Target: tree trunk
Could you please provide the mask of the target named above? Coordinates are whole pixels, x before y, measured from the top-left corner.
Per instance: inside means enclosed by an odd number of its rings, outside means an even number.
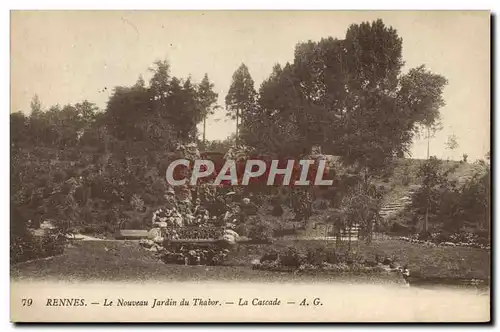
[[[425,217],[424,221],[424,225],[423,229],[424,233],[427,233],[428,229],[428,217],[429,203],[427,202]]]
[[[336,244],[336,248],[340,248],[341,244],[341,229],[340,220],[336,220],[335,222]]]
[[[325,225],[325,246],[329,245],[328,244],[328,225],[329,227],[328,223],[323,224]]]
[[[425,214],[424,225],[423,229],[424,233],[427,233],[428,229],[428,215],[429,211],[430,195],[430,190],[428,190],[427,195],[427,199],[426,210]],[[430,157],[430,128],[428,125],[427,130],[427,161]]]
[[[356,235],[356,253],[359,253],[359,244],[361,240],[360,233],[360,224],[358,224]]]
[[[364,190],[367,191],[368,189],[369,174],[368,173],[368,167],[365,167],[364,170]]]
[[[348,251],[351,252],[351,236],[352,226],[353,225],[349,224],[348,229]]]
[[[424,233],[427,233],[428,229],[428,216],[429,212],[430,198],[430,194],[431,192],[429,188],[426,189],[427,193],[426,198],[427,198],[426,205],[425,217],[424,221],[424,225],[423,229]]]
[[[239,111],[237,108],[236,113],[236,130],[235,145],[238,146],[239,142]]]
[[[366,243],[369,244],[372,242],[372,221],[367,221],[366,224]],[[358,229],[358,242],[359,240],[359,227]]]
[[[203,121],[203,143],[206,148],[206,116],[205,114]]]
[[[427,130],[427,144],[428,142],[427,147],[427,159],[429,159],[430,155],[430,128],[428,125]]]

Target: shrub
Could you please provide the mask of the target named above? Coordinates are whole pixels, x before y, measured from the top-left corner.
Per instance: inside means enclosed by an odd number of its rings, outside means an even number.
[[[25,261],[33,258],[34,256],[33,236],[29,235],[21,238],[21,236],[11,237],[10,250],[10,262],[15,263]]]
[[[347,264],[343,263],[338,263],[336,264],[332,264],[327,266],[328,268],[328,270],[338,272],[346,272],[350,270],[349,266]]]
[[[267,262],[275,261],[278,260],[279,254],[279,252],[275,250],[267,250],[263,255],[260,260],[262,263]]]
[[[49,232],[42,236],[38,237],[34,236],[31,233],[27,232],[25,234],[11,238],[10,253],[10,259],[12,263],[17,263],[34,259],[48,257],[62,254],[64,250],[65,238],[53,232]]]
[[[488,238],[481,237],[476,240],[478,244],[486,246],[486,245],[490,245],[491,243],[490,239]]]
[[[61,236],[56,233],[49,232],[43,236],[38,240],[42,257],[48,257],[56,255],[62,254],[64,250],[65,238]]]
[[[272,209],[271,211],[271,215],[275,217],[281,217],[283,215],[284,211],[283,206],[282,208],[281,204],[275,204]]]
[[[274,231],[272,225],[267,221],[262,220],[259,216],[253,216],[249,218],[248,227],[248,237],[254,240],[268,241],[272,240]]]
[[[292,247],[288,247],[284,252],[280,253],[279,257],[279,261],[281,266],[290,267],[294,267],[298,268],[305,260],[304,258],[305,258],[299,251]]]
[[[236,226],[235,231],[239,236],[249,237],[249,226],[246,224],[240,224]]]
[[[475,231],[475,233],[478,237],[479,238],[489,239],[490,235],[490,234],[489,230],[480,229],[480,230]]]
[[[329,251],[326,256],[326,261],[331,264],[337,264],[339,262],[339,258],[336,252],[333,249]]]
[[[320,265],[327,260],[327,256],[324,248],[318,248],[314,249],[312,248],[308,248],[306,254],[307,259],[307,263],[313,265]]]
[[[320,210],[324,210],[328,209],[328,205],[327,201],[321,200],[323,201],[320,201],[317,205],[317,209]]]
[[[390,228],[391,233],[401,235],[406,235],[410,233],[410,230],[408,226],[404,225],[397,221],[392,224],[391,229]]]
[[[401,184],[404,186],[408,186],[411,182],[411,176],[409,171],[408,168],[405,168],[401,177]]]

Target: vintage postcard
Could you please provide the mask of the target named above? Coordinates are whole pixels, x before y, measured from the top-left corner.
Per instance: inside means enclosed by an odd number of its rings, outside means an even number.
[[[10,303],[13,322],[489,322],[491,265],[490,86],[490,11],[152,11],[11,11],[10,204]]]

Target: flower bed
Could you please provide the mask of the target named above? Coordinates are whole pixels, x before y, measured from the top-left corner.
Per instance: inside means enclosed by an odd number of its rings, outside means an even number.
[[[178,238],[183,239],[217,239],[221,238],[224,234],[224,230],[220,227],[209,225],[199,225],[201,226],[189,227],[185,227],[177,229]]]
[[[442,233],[434,232],[436,233],[431,233],[426,236],[420,234],[407,237],[399,237],[399,241],[400,240],[412,243],[417,243],[430,246],[456,246],[478,248],[490,250],[490,240],[484,237],[480,237],[478,234],[467,232],[449,234],[449,235]]]
[[[199,265],[221,265],[229,252],[228,248],[239,238],[238,234],[230,229],[210,224],[205,224],[197,226],[171,227],[157,229],[162,236],[156,236],[154,240],[150,239],[140,241],[140,245],[150,251],[156,252],[159,259],[168,264]]]
[[[195,265],[207,265],[211,266],[218,265],[222,265],[230,251],[215,245],[202,246],[198,244],[183,244],[178,246],[173,246],[161,250],[158,254],[159,258],[165,263],[170,264]]]
[[[303,272],[301,273],[314,272],[347,273],[359,274],[368,273],[398,273],[405,277],[409,276],[409,272],[406,266],[401,266],[396,262],[394,258],[385,257],[385,258],[377,256],[375,260],[367,260],[362,257],[349,254],[345,254],[337,253],[333,250],[319,249],[315,250],[299,251],[291,247],[280,251],[268,251],[260,259],[252,262],[253,269],[282,272]]]

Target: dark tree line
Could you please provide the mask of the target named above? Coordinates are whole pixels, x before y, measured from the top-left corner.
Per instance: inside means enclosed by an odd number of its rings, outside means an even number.
[[[31,220],[31,227],[37,227],[42,220],[54,219],[60,228],[91,227],[90,231],[112,231],[120,227],[141,227],[142,219],[148,219],[148,208],[162,203],[165,187],[163,177],[158,173],[157,166],[164,156],[175,148],[177,144],[195,142],[198,138],[197,126],[214,110],[217,96],[207,74],[198,85],[189,78],[183,79],[171,76],[168,61],[157,61],[148,85],[141,76],[135,85],[128,87],[116,87],[104,110],[100,110],[93,104],[87,101],[73,105],[55,106],[45,109],[36,95],[32,100],[30,116],[20,112],[11,114],[11,221],[21,233],[28,226],[27,221]]]
[[[445,78],[428,70],[423,66],[411,69],[406,75],[401,72],[404,62],[402,56],[403,42],[395,29],[385,26],[381,19],[370,23],[354,24],[349,27],[344,39],[324,38],[317,42],[310,41],[296,45],[293,63],[276,64],[270,76],[261,84],[258,95],[253,88],[253,82],[246,66],[242,65],[234,74],[232,84],[226,99],[227,108],[241,120],[239,127],[242,142],[258,150],[298,156],[314,146],[321,146],[324,152],[341,156],[346,164],[355,165],[370,175],[383,171],[394,156],[407,153],[414,137],[423,126],[431,126],[439,121],[439,108],[444,105],[442,92],[447,82]]]
[[[422,182],[422,187],[412,196],[412,204],[407,208],[413,215],[413,223],[424,222],[423,231],[428,233],[442,230],[449,233],[460,232],[464,230],[475,231],[480,231],[486,234],[490,234],[491,224],[491,177],[489,165],[484,161],[480,162],[481,170],[472,175],[471,179],[466,179],[464,183],[460,183],[451,176],[457,168],[458,164],[450,168],[445,167],[439,159],[432,157],[419,168],[418,176]]]
[[[365,229],[373,217],[362,218],[358,216],[374,214],[370,205],[381,205],[369,192],[371,178],[390,175],[394,158],[409,155],[410,144],[422,131],[428,139],[440,128],[440,108],[444,106],[443,91],[448,82],[442,75],[432,72],[422,65],[403,73],[404,60],[402,56],[403,40],[394,29],[378,21],[350,25],[343,39],[329,38],[296,44],[293,62],[274,66],[270,75],[256,91],[248,68],[243,63],[234,74],[231,87],[226,98],[226,106],[231,116],[237,119],[237,141],[262,153],[270,153],[298,158],[308,154],[314,146],[321,146],[323,153],[340,156],[345,166],[356,169],[358,181],[364,182],[364,190],[356,186],[347,186],[342,195],[358,203],[370,196],[371,204],[348,204],[343,207],[346,217],[355,212],[355,220],[365,219]],[[429,223],[442,226],[446,229],[457,231],[467,225],[474,225],[481,228],[489,228],[489,174],[477,174],[462,187],[449,182],[444,174],[437,175],[443,167],[438,161],[431,160],[422,168],[420,176],[425,186],[414,196],[413,213],[417,216],[431,215]],[[445,182],[428,184],[433,176]]]

